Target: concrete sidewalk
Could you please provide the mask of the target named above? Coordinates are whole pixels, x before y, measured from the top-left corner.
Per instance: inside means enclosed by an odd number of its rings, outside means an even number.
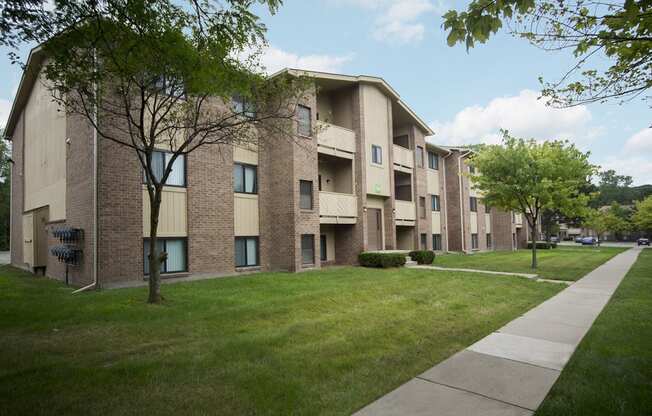
[[[418,376],[359,411],[355,415],[470,415],[532,415],[544,399],[581,340],[604,307],[640,253],[640,249],[634,248],[616,256],[558,294],[481,340]]]

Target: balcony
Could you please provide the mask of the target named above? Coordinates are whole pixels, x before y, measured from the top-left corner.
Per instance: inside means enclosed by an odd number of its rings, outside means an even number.
[[[393,145],[393,155],[394,169],[405,171],[410,174],[414,166],[414,162],[413,151],[404,147],[396,145]]]
[[[355,132],[349,129],[321,121],[317,121],[318,135],[318,142],[319,152],[329,154],[335,156],[353,159],[353,155],[355,152],[356,139],[355,141]]]
[[[357,200],[356,195],[333,192],[319,191],[320,224],[355,224],[357,221],[358,212],[357,211]]]
[[[396,209],[395,217],[397,226],[414,226],[416,219],[416,209],[415,202],[407,201],[395,200],[395,211]]]

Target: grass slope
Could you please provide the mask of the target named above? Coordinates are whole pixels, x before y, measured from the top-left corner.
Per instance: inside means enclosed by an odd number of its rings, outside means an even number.
[[[501,326],[562,289],[557,285],[533,282],[525,279],[421,270],[378,270],[355,268],[336,268],[298,274],[266,273],[244,278],[231,278],[167,285],[163,288],[166,304],[159,306],[145,305],[145,288],[117,290],[70,295],[72,290],[52,281],[31,278],[26,274],[7,267],[0,269],[0,409],[10,415],[67,414],[175,414],[266,415],[270,414],[347,415]]]
[[[441,267],[464,268],[509,272],[536,273],[542,278],[558,280],[573,281],[577,280],[617,254],[625,250],[624,248],[604,247],[569,247],[559,246],[558,248],[549,250],[537,250],[538,267],[535,271],[531,267],[531,250],[505,251],[494,251],[469,255],[459,254],[448,254],[437,256],[433,264]]]
[[[642,253],[590,330],[583,340],[542,405],[536,413],[537,416],[590,415],[649,415],[652,411],[652,319],[652,250],[646,249]]]

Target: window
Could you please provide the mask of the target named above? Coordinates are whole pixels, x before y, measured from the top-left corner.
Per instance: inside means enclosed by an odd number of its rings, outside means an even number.
[[[439,195],[431,195],[431,210],[434,212],[438,212],[441,210],[440,203],[440,199]]]
[[[373,163],[381,165],[382,163],[382,149],[380,146],[376,145],[372,145],[372,163]]]
[[[429,151],[428,152],[428,166],[430,169],[437,170],[439,169],[439,157],[436,153]]]
[[[302,265],[309,265],[314,264],[314,235],[310,234],[305,234],[301,236],[301,241]]]
[[[417,146],[416,149],[416,159],[417,167],[422,168],[424,167],[424,154],[423,147],[419,146]]]
[[[477,198],[475,197],[470,197],[470,211],[473,212],[477,212]]]
[[[485,202],[484,208],[485,206],[485,212],[486,214],[490,214],[491,212],[491,207],[487,204]]]
[[[255,166],[236,163],[234,166],[233,174],[234,186],[234,192],[239,193],[257,194],[257,167]]]
[[[442,249],[442,245],[441,234],[433,234],[432,237],[432,243],[433,247],[432,249],[436,251],[441,251]]]
[[[157,247],[160,252],[167,252],[167,258],[161,265],[161,273],[172,273],[187,272],[187,240],[184,238],[158,238],[157,243]],[[150,250],[149,246],[150,242],[150,238],[145,238],[143,241],[144,265],[144,274],[149,276],[149,262]]]
[[[254,118],[256,114],[255,109],[254,103],[246,98],[239,95],[233,96],[231,102],[233,111],[239,114],[243,114],[247,117]]]
[[[309,137],[312,135],[311,114],[311,110],[309,107],[298,105],[297,111],[298,117],[298,134],[304,136]]]
[[[235,267],[251,267],[259,265],[259,237],[235,237]]]
[[[320,260],[323,262],[327,261],[328,257],[327,252],[327,236],[325,235],[320,235]]]
[[[312,181],[300,180],[300,209],[311,210],[313,209],[313,190],[312,185],[313,187]]]
[[[486,236],[486,244],[488,249],[492,247],[492,237],[491,233],[487,233]]]
[[[420,218],[425,219],[426,217],[426,206],[425,197],[419,197],[419,202]]]
[[[164,185],[169,186],[186,187],[185,155],[179,155],[173,163],[171,171]],[[172,159],[173,153],[162,151],[154,151],[152,154],[152,168],[154,176],[158,182],[162,179],[165,169]],[[143,172],[143,183],[147,183],[147,177],[146,172]]]
[[[420,246],[421,250],[427,250],[427,234],[424,233],[420,235]]]
[[[474,166],[473,165],[469,165],[469,173],[474,174],[475,174],[476,170]]]
[[[478,235],[477,233],[471,235],[471,247],[473,250],[477,250],[479,248]]]

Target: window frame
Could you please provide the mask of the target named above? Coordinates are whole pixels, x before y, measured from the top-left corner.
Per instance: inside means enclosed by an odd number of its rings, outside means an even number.
[[[433,251],[442,251],[442,237],[441,233],[433,233],[432,236],[432,247]],[[438,244],[435,244],[436,240]],[[435,238],[438,237],[438,239]]]
[[[328,255],[327,242],[328,236],[325,234],[320,234],[320,262],[327,262],[328,260]]]
[[[491,206],[486,204],[487,203],[484,203],[485,213],[486,214],[491,214]]]
[[[431,211],[434,212],[441,212],[441,200],[439,195],[435,194],[431,194]]]
[[[234,112],[250,119],[252,119],[256,117],[257,112],[255,107],[255,103],[238,94],[231,97],[231,107]],[[241,106],[241,109],[237,108]]]
[[[371,163],[375,165],[382,166],[383,162],[382,146],[375,144],[371,144]],[[376,150],[378,151],[379,161],[375,161],[376,155]]]
[[[234,236],[234,260],[235,268],[238,269],[253,267],[260,267],[260,240],[259,236]],[[237,240],[245,240],[245,251],[244,255],[245,259],[245,263],[248,257],[247,244],[247,240],[251,239],[255,240],[256,244],[256,264],[252,265],[247,264],[243,265],[238,265],[237,260],[237,256],[235,248],[236,248],[236,244]]]
[[[432,170],[438,171],[439,169],[439,155],[436,153],[431,151],[427,151],[428,157],[428,168]],[[434,160],[434,163],[431,162]]]
[[[170,187],[183,188],[187,188],[187,159],[185,154],[181,154],[177,156],[177,160],[182,157],[183,161],[183,185],[171,184],[166,183],[162,186]],[[175,153],[162,149],[154,149],[152,153],[153,157],[155,153],[163,155],[162,162],[162,171],[165,171],[166,161],[166,155]],[[147,184],[147,173],[143,167],[143,184]]]
[[[421,233],[420,236],[420,249],[422,250],[426,250],[428,249],[427,244],[427,233]]]
[[[425,197],[418,197],[419,209],[419,215],[420,219],[425,219],[427,218],[426,199]]]
[[[310,211],[314,210],[314,186],[313,181],[309,180],[305,180],[301,179],[300,181],[299,179],[299,208],[302,210],[306,211]],[[302,206],[303,197],[302,188],[302,184],[303,184],[306,183],[310,185],[310,207],[308,208]]]
[[[424,148],[421,146],[416,146],[415,155],[416,160],[416,164],[418,168],[424,168]]]
[[[470,208],[470,212],[478,212],[478,206],[477,197],[471,197],[469,198]]]
[[[486,241],[487,249],[492,248],[493,248],[493,243],[492,234],[490,233],[486,233]]]
[[[311,107],[301,104],[297,104],[297,135],[308,138],[312,138],[312,111]],[[308,130],[309,130],[308,134],[304,134],[301,130],[302,123],[301,112],[299,109],[303,110],[307,110],[308,118]]]
[[[174,271],[167,271],[167,260],[161,264],[161,275],[188,273],[189,268],[188,249],[188,237],[157,237],[158,241],[163,243],[162,252],[166,252],[167,241],[174,240],[174,241],[179,240],[183,241],[184,245],[184,250],[185,266],[184,270]],[[143,237],[143,273],[145,277],[150,275],[148,268],[148,260],[145,256],[145,247],[148,246],[150,238],[148,237]]]
[[[479,250],[479,238],[477,233],[472,233],[471,236],[471,249],[474,250]]]
[[[302,266],[310,266],[315,264],[315,235],[313,234],[301,234],[301,262]],[[312,242],[312,246],[310,249],[312,252],[312,261],[310,262],[305,262],[304,259],[304,250],[307,250],[307,248],[304,248],[304,238],[306,237],[310,237]]]
[[[239,167],[242,168],[243,190],[241,191],[236,190],[235,172],[233,172],[233,189],[234,193],[240,194],[257,195],[258,193],[258,167],[255,165],[244,163],[238,162],[234,162],[234,170]],[[255,175],[254,177],[253,192],[246,192],[247,187],[246,176],[246,168],[253,168]]]

